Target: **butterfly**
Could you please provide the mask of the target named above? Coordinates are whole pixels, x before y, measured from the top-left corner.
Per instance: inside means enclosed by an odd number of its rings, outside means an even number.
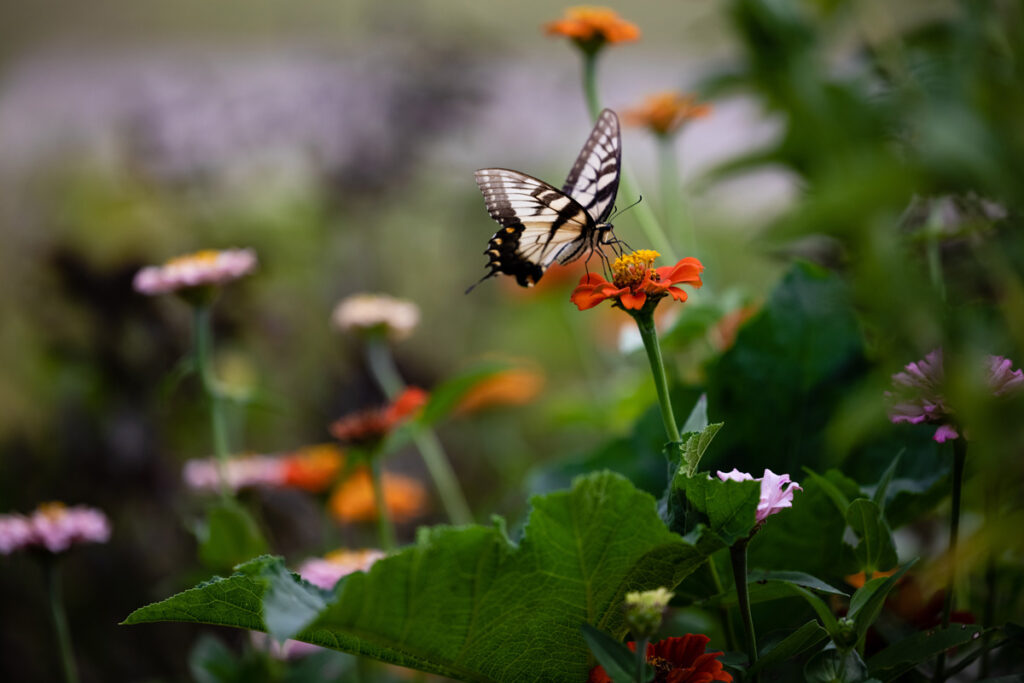
[[[532,286],[540,280],[547,268],[554,263],[567,264],[595,251],[601,253],[602,245],[616,243],[611,224],[606,221],[613,208],[620,177],[621,143],[618,117],[611,109],[605,109],[601,113],[571,170],[561,190],[541,180],[518,171],[500,168],[479,169],[475,173],[475,180],[483,195],[488,213],[501,227],[490,239],[487,250],[489,272],[467,291],[483,281],[500,273],[514,276],[520,286]]]

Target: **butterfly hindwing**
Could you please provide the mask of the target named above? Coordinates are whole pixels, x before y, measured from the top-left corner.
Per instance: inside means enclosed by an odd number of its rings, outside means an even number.
[[[586,208],[596,223],[604,222],[612,210],[618,189],[621,158],[621,142],[618,118],[612,110],[606,108],[601,113],[592,131],[575,162],[563,186],[563,192],[572,197]]]
[[[492,272],[513,275],[522,286],[534,285],[553,262],[568,263],[586,252],[596,229],[586,209],[573,199],[549,184],[531,176],[513,170],[492,168],[478,170],[475,175],[490,216],[502,226],[491,239],[486,252]]]
[[[491,270],[483,279],[502,273],[514,276],[520,285],[530,286],[538,282],[552,262],[569,263],[600,248],[612,225],[604,222],[612,210],[618,186],[621,149],[618,118],[613,111],[607,109],[602,112],[569,174],[562,190],[534,177],[509,169],[493,168],[477,170],[475,176],[490,215],[501,227],[491,239],[486,252]]]

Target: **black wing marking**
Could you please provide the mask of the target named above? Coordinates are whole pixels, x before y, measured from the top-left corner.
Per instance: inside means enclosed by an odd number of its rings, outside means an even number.
[[[573,198],[587,210],[595,223],[604,222],[612,210],[616,196],[619,182],[621,155],[621,142],[618,118],[612,110],[606,109],[601,112],[593,129],[574,164],[563,187],[563,192]]]
[[[546,182],[514,170],[491,168],[476,171],[475,176],[490,216],[502,226],[491,239],[486,252],[491,270],[484,279],[499,273],[512,274],[520,285],[530,286],[539,281],[546,269],[556,261],[563,264],[573,261],[594,247],[593,242],[597,234],[596,225],[587,210],[574,199]]]

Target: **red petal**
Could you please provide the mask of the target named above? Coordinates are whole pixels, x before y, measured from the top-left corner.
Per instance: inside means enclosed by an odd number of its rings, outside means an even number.
[[[686,292],[682,290],[675,287],[670,287],[667,291],[674,299],[681,302],[685,302],[688,298],[688,296]]]
[[[669,284],[686,283],[698,287],[703,286],[699,276],[704,268],[700,261],[692,257],[687,257],[680,260],[675,266],[666,266],[656,269],[656,271],[664,283],[666,280]]]
[[[580,279],[579,286],[595,286],[609,282],[597,273],[587,273]]]
[[[633,310],[639,310],[643,307],[647,299],[646,293],[642,291],[635,292],[626,289],[619,294],[619,299],[625,308]]]
[[[603,301],[618,294],[620,290],[616,289],[613,284],[607,282],[602,279],[602,283],[595,285],[580,284],[572,293],[570,299],[576,305],[579,310],[586,310],[594,307]]]

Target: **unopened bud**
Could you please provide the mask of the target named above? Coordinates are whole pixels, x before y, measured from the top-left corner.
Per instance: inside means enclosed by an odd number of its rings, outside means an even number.
[[[663,587],[648,591],[627,593],[625,597],[625,606],[626,621],[635,639],[650,638],[656,634],[661,625],[664,613],[674,593]]]

